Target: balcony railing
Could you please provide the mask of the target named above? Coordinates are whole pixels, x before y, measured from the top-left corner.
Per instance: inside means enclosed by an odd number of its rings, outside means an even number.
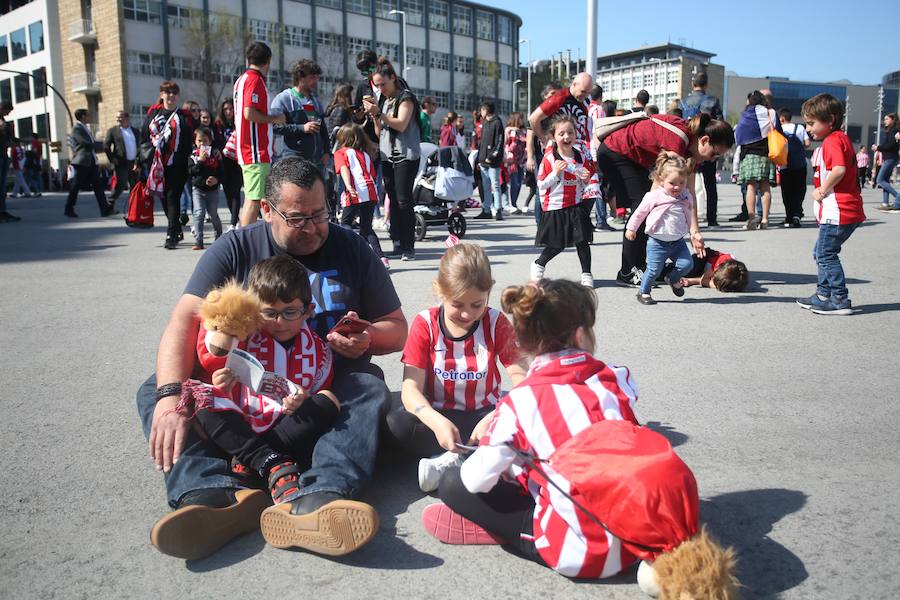
[[[80,73],[72,74],[71,83],[72,91],[76,93],[91,94],[96,94],[100,92],[100,85],[95,72],[84,72]]]
[[[94,44],[97,40],[97,36],[94,28],[92,19],[79,19],[70,23],[69,28],[69,41],[84,44]]]

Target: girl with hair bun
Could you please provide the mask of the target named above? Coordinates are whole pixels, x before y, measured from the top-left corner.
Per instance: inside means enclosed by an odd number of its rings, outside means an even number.
[[[694,477],[661,434],[638,426],[633,409],[639,393],[627,367],[609,365],[593,357],[596,298],[592,291],[571,280],[544,280],[538,283],[505,288],[500,299],[503,310],[511,314],[521,351],[535,357],[526,378],[501,399],[479,446],[460,468],[447,469],[439,482],[440,503],[426,506],[421,519],[430,534],[447,544],[505,544],[509,550],[573,578],[607,578],[622,572],[640,560],[639,584],[646,593],[669,600],[700,599],[729,600],[738,597],[732,550],[723,550],[698,523],[699,498]]]

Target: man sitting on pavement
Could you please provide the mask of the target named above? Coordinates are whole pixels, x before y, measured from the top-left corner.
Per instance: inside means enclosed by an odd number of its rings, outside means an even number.
[[[311,468],[299,477],[304,494],[294,502],[288,517],[297,529],[320,528],[307,533],[332,536],[343,554],[363,544],[352,537],[354,528],[378,529],[378,517],[373,508],[359,502],[347,502],[369,481],[374,467],[380,416],[390,397],[380,369],[370,363],[371,356],[402,350],[408,326],[389,275],[361,236],[328,222],[323,178],[318,166],[304,159],[290,158],[278,162],[269,175],[262,205],[263,221],[223,235],[201,258],[171,316],[159,345],[156,374],[143,384],[137,395],[137,406],[157,469],[164,471],[169,505],[176,510],[156,523],[150,537],[161,552],[184,558],[199,558],[211,554],[234,537],[259,527],[263,491],[243,492],[249,483],[233,472],[229,460],[193,431],[188,416],[177,411],[181,383],[190,377],[195,365],[195,343],[198,327],[197,309],[206,292],[232,278],[243,281],[255,263],[272,256],[290,255],[309,270],[316,315],[308,321],[336,354],[333,392],[341,398],[342,408],[338,422],[316,444]],[[363,333],[343,335],[329,331],[338,320],[349,314],[371,322]],[[321,545],[304,546],[300,535],[292,545],[320,551]],[[354,527],[333,527],[353,521]]]

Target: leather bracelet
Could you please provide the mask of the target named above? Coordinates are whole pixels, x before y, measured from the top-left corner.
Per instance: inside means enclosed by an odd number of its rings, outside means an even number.
[[[158,403],[161,399],[172,396],[181,396],[182,388],[181,383],[176,382],[174,383],[170,383],[159,386],[156,390],[156,400]]]

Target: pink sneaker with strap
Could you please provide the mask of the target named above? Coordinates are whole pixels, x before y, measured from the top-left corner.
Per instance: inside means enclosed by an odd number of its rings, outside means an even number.
[[[497,545],[502,544],[502,540],[475,523],[456,513],[444,503],[436,503],[428,506],[423,510],[422,521],[426,531],[443,543],[458,545]]]

